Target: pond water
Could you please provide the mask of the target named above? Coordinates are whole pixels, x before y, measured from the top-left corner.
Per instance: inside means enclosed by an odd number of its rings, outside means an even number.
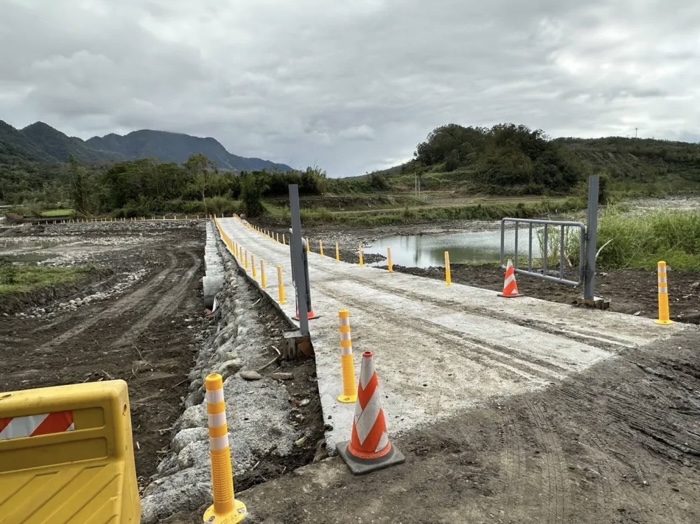
[[[365,247],[364,252],[368,254],[377,254],[386,256],[387,248],[391,248],[394,264],[411,267],[439,267],[444,266],[444,252],[449,251],[451,264],[476,264],[497,263],[500,258],[500,250],[501,234],[499,229],[485,231],[384,237]],[[518,241],[520,254],[526,255],[528,251],[528,243],[527,232],[521,230]],[[506,253],[513,253],[515,240],[514,230],[507,230],[505,236]],[[539,242],[534,237],[532,249],[534,258],[540,256]],[[385,262],[380,262],[376,265],[385,265]]]

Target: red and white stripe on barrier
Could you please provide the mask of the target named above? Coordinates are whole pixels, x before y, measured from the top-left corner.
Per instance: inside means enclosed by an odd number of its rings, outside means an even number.
[[[75,430],[73,411],[63,411],[51,413],[9,418],[0,418],[0,441],[60,433]]]

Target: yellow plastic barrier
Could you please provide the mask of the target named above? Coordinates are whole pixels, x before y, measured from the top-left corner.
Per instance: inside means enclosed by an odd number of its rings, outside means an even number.
[[[28,523],[37,524],[140,523],[140,504],[132,446],[132,434],[127,385],[123,380],[26,390],[0,394],[0,524]]]

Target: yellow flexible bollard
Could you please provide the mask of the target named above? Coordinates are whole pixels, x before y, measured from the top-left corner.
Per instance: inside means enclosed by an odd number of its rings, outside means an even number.
[[[337,399],[342,403],[353,403],[357,401],[357,384],[355,376],[353,350],[352,352],[351,330],[349,318],[350,314],[348,310],[344,309],[339,311],[339,324],[341,355],[341,362],[343,382],[343,393]]]
[[[452,282],[451,277],[451,270],[450,265],[449,252],[445,250],[444,254],[445,262],[445,276],[446,284],[447,286],[451,286]]]
[[[665,261],[660,261],[658,264],[658,293],[659,317],[656,323],[662,325],[669,325],[674,323],[670,319],[670,312],[668,290],[667,273],[667,269]]]
[[[257,280],[257,271],[256,266],[255,255],[251,254],[252,277],[254,279],[252,280]]]
[[[233,471],[228,433],[222,376],[218,374],[210,374],[205,381],[208,419],[213,499],[213,505],[206,510],[203,517],[203,522],[212,522],[216,524],[237,524],[243,521],[247,514],[247,509],[243,502],[235,499],[233,480]]]
[[[387,250],[387,262],[388,270],[389,272],[393,272],[393,263],[391,251],[391,248],[388,247]]]
[[[282,244],[285,245],[286,245],[286,238],[284,234],[282,234]]]
[[[267,283],[265,271],[265,263],[263,259],[261,259],[260,262],[261,285],[261,286],[264,290],[265,289],[267,285]]]
[[[249,269],[248,257],[248,253],[247,250],[244,249],[244,268],[246,271],[246,273]]]
[[[359,244],[359,265],[361,268],[364,267],[364,259],[363,248],[362,244]]]
[[[319,252],[321,256],[324,256],[323,244],[322,240],[319,240]]]
[[[340,261],[339,247],[338,242],[336,242],[335,247],[335,259],[338,264]]]
[[[275,232],[275,241],[279,243],[279,233]]]
[[[281,304],[287,304],[286,298],[285,289],[283,281],[282,271],[282,267],[278,265],[277,269],[278,283],[278,289],[279,297],[278,302]]]
[[[311,251],[310,246],[310,242],[308,237],[306,237],[307,251],[307,253],[310,253]]]

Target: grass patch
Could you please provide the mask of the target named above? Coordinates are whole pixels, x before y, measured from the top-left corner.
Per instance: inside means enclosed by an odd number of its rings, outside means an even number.
[[[74,283],[87,273],[95,269],[91,267],[65,268],[17,265],[6,259],[1,259],[0,264],[0,297],[18,293],[29,292],[44,288]]]
[[[574,212],[585,208],[585,202],[580,199],[569,199],[547,200],[525,203],[521,202],[495,203],[491,204],[487,202],[464,206],[453,206],[422,208],[413,208],[406,206],[402,209],[377,209],[370,213],[364,212],[333,212],[326,208],[302,209],[301,214],[302,223],[306,225],[339,224],[356,227],[369,227],[395,225],[444,220],[499,220],[504,217],[521,218],[530,218]],[[290,217],[289,209],[270,206],[266,206],[266,216],[281,223],[289,223]]]
[[[598,258],[598,266],[611,269],[624,268],[633,268],[655,270],[658,262],[664,259],[671,268],[700,271],[700,212],[662,210],[642,215],[624,214],[615,208],[610,208],[602,215],[599,223],[598,246],[603,246]]]
[[[49,218],[56,217],[66,217],[74,215],[74,209],[54,209],[52,210],[46,210],[41,212],[41,216]]]

